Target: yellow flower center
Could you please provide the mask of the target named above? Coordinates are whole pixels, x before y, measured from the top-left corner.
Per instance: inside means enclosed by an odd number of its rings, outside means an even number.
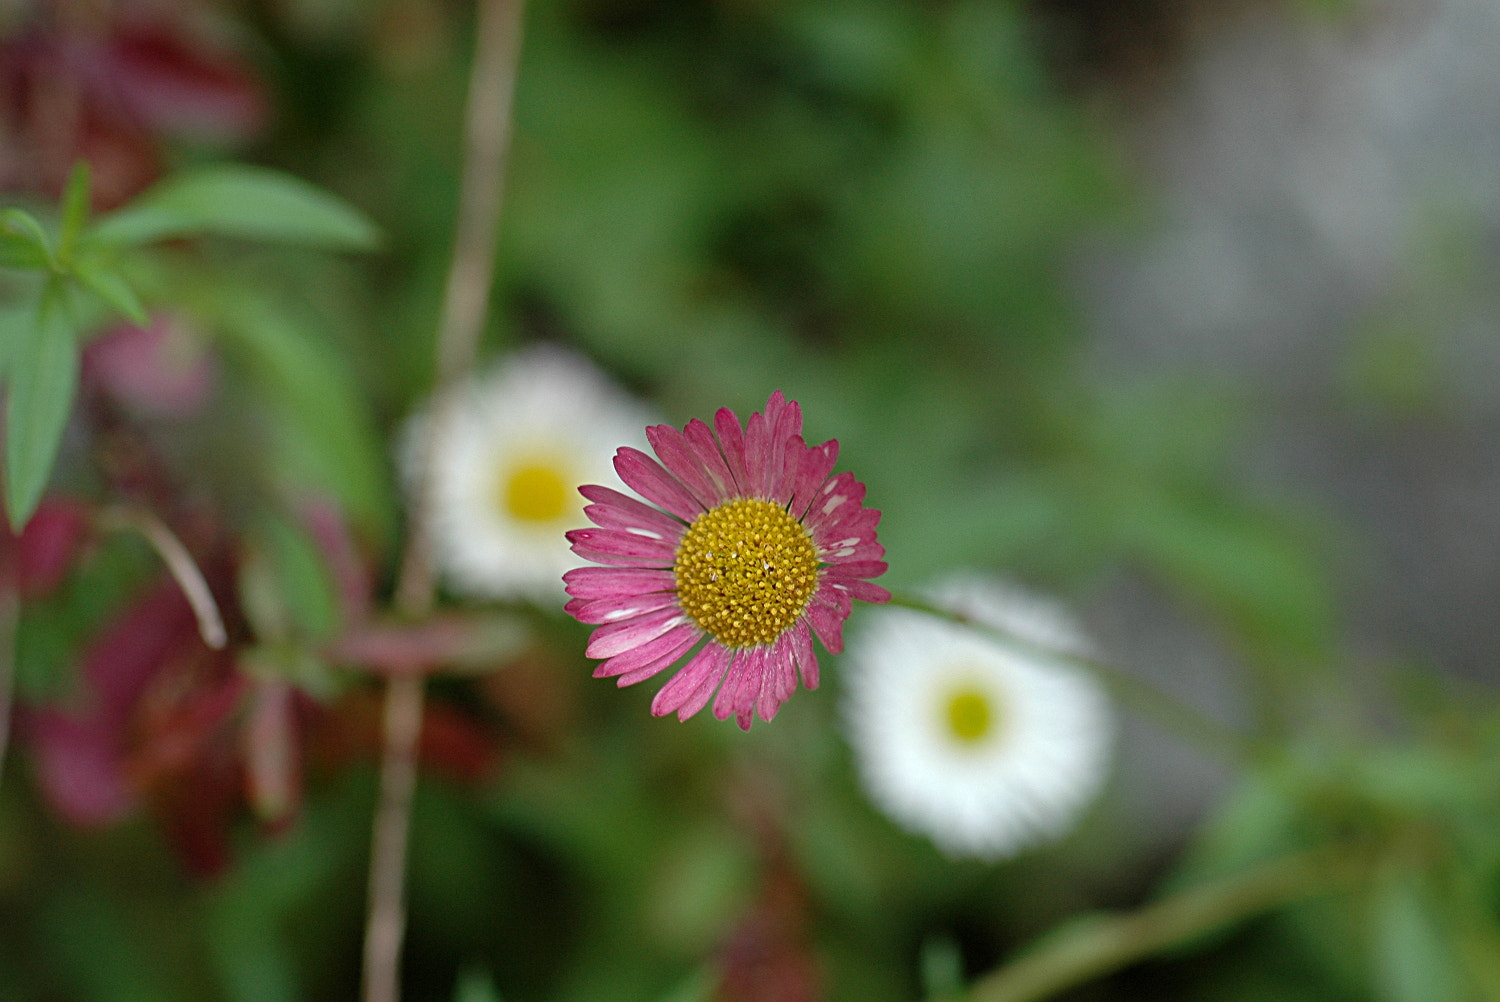
[[[990,738],[998,723],[998,715],[993,695],[976,687],[965,686],[956,690],[949,695],[943,707],[943,721],[950,736],[961,745],[974,746]]]
[[[533,460],[520,463],[501,471],[496,487],[496,499],[502,512],[519,521],[542,523],[556,521],[569,511],[570,494],[569,483],[559,468],[559,464]]]
[[[818,584],[818,554],[807,530],[782,507],[766,500],[742,499],[725,503],[697,517],[688,528],[678,548],[674,567],[679,604],[692,619],[721,643],[731,648],[774,642],[801,616]]]

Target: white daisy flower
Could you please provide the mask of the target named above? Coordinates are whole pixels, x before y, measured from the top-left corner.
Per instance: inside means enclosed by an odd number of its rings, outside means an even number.
[[[1088,652],[1080,632],[1061,608],[987,578],[970,575],[951,578],[930,593],[935,604],[1028,642],[1012,646],[975,629],[902,607],[867,610],[845,658],[845,721],[863,783],[874,802],[898,824],[932,839],[946,854],[995,860],[1065,833],[1101,785],[1109,766],[1115,728],[1111,706],[1096,680],[1063,660],[1046,657],[1045,650],[1081,656]]]
[[[554,346],[537,346],[520,351],[462,385],[447,401],[410,420],[402,438],[401,464],[409,482],[417,478],[419,448],[431,448],[431,522],[436,564],[453,590],[476,598],[525,599],[546,603],[566,599],[561,575],[578,563],[563,532],[587,524],[578,485],[589,483],[619,484],[612,467],[613,452],[623,443],[646,444],[641,429],[654,420],[651,412],[623,392],[586,359]]]

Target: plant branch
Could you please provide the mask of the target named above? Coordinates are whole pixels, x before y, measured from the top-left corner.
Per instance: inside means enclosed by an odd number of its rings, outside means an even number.
[[[1042,939],[1030,952],[976,982],[965,997],[966,1002],[1036,1002],[1197,937],[1297,901],[1330,892],[1348,885],[1369,869],[1367,856],[1319,849],[1284,857],[1237,875],[1181,891],[1127,914],[1080,916]]]
[[[94,521],[103,530],[130,531],[138,533],[153,547],[185,595],[195,616],[201,637],[209,648],[222,649],[228,640],[220,611],[201,571],[184,545],[165,523],[148,509],[135,504],[116,504],[102,509]]]
[[[1164,727],[1203,750],[1236,765],[1243,765],[1258,757],[1258,750],[1251,740],[1227,728],[1153,685],[1106,662],[1042,645],[916,596],[893,593],[891,605],[936,616],[986,634],[999,643],[1037,657],[1073,665],[1095,677],[1122,703],[1155,720]]]
[[[463,164],[453,257],[444,296],[436,354],[436,402],[423,433],[427,440],[418,451],[414,505],[394,599],[398,612],[412,619],[424,618],[434,606],[436,588],[429,514],[431,502],[430,458],[442,405],[472,365],[488,312],[521,35],[523,0],[479,0],[465,123]],[[379,797],[372,839],[364,961],[364,1002],[397,1002],[400,996],[400,956],[405,930],[405,872],[424,697],[421,675],[391,677],[386,684]]]

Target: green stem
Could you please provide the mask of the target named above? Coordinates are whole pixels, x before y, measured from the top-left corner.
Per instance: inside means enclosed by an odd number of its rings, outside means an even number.
[[[1119,702],[1153,719],[1164,727],[1203,750],[1234,765],[1244,765],[1258,758],[1260,751],[1250,739],[1222,725],[1146,681],[1105,662],[1038,644],[1023,637],[909,594],[893,593],[891,605],[936,616],[988,635],[1001,644],[1039,658],[1064,662],[1089,673],[1102,683]]]
[[[1333,891],[1354,881],[1369,868],[1366,855],[1318,849],[1281,858],[1238,875],[1188,889],[1127,914],[1082,916],[1054,931],[1023,956],[977,981],[965,997],[965,1002],[1036,1002],[1209,932],[1215,931],[1296,901]]]

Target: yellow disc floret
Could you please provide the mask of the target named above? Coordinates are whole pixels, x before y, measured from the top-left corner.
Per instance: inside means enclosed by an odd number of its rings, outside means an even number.
[[[697,517],[689,526],[679,546],[674,567],[679,604],[688,615],[719,642],[730,647],[743,647],[775,641],[802,615],[818,584],[818,555],[807,530],[781,506],[761,499],[738,499],[719,506]]]
[[[992,694],[975,687],[965,686],[954,691],[949,695],[944,706],[944,721],[949,735],[960,745],[975,746],[989,738],[996,727],[999,707],[995,706]]]
[[[550,523],[570,512],[570,503],[573,496],[569,483],[556,464],[543,461],[526,461],[507,469],[501,473],[495,486],[497,501],[502,511],[517,520],[524,522]]]

